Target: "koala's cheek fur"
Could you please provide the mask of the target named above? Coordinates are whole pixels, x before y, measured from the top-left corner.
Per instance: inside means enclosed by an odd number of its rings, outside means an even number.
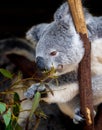
[[[68,73],[69,72],[73,71],[73,70],[77,72],[78,66],[78,64],[70,64],[72,65],[68,64],[70,65],[63,65],[63,68],[61,69],[57,69],[56,73],[54,74],[57,76]]]

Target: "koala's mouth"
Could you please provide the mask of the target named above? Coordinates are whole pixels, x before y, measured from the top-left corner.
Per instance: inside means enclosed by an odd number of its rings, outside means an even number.
[[[56,70],[56,71],[61,72],[62,72],[63,68],[63,65],[62,64],[58,65],[57,69]]]

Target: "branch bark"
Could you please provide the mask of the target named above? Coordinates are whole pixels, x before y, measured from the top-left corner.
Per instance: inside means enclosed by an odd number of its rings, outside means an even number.
[[[91,80],[91,66],[90,62],[91,64],[91,58],[90,60],[91,54],[91,45],[89,41],[88,36],[86,25],[85,23],[83,11],[81,1],[79,0],[68,0],[68,4],[69,4],[73,19],[77,32],[79,33],[84,45],[85,51],[84,57],[83,58],[79,65],[78,76],[79,83],[80,89],[79,87],[80,95],[80,99],[81,111],[85,118],[86,119],[85,122],[84,130],[94,130],[94,121],[93,106],[92,97]]]

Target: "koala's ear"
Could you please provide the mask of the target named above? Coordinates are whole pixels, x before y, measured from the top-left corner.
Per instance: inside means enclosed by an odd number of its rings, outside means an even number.
[[[69,10],[68,3],[66,2],[62,4],[57,10],[54,15],[54,20],[58,21],[62,19],[69,13]]]
[[[46,32],[46,28],[47,28],[49,24],[44,23],[31,27],[31,30],[30,28],[26,34],[26,39],[31,41],[35,46],[39,40],[44,32],[45,30]]]
[[[97,26],[94,22],[90,22],[92,23],[87,24],[88,36],[91,42],[92,41],[97,37]]]
[[[89,38],[91,41],[95,40],[97,38],[102,38],[102,17],[93,17],[92,20],[91,19],[89,23],[87,23],[87,26]]]
[[[102,38],[102,16],[100,17],[95,17],[96,19],[97,24],[97,28],[98,38]]]

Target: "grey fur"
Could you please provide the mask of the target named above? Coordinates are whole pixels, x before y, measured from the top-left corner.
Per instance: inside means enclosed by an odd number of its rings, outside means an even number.
[[[56,74],[54,74],[58,76],[58,86],[55,80],[53,80],[49,82],[49,86],[52,90],[54,94],[53,96],[50,92],[47,93],[48,97],[41,99],[49,103],[57,103],[59,107],[63,112],[71,117],[74,121],[79,122],[84,119],[82,117],[75,112],[77,108],[79,109],[80,108],[79,87],[77,77],[77,70],[79,62],[82,60],[84,54],[84,50],[83,43],[75,29],[70,11],[68,6],[67,3],[63,3],[58,9],[55,13],[54,16],[54,20],[50,23],[44,23],[34,26],[26,33],[26,37],[31,43],[27,41],[20,39],[13,39],[1,40],[0,43],[0,58],[3,53],[13,53],[11,52],[17,53],[21,53],[24,55],[26,52],[29,59],[33,60],[34,56],[36,61],[37,56],[38,57],[42,57],[44,62],[45,68],[49,70],[53,67],[56,69]],[[96,106],[101,103],[102,103],[102,44],[101,46],[102,40],[102,17],[96,17],[92,16],[84,7],[84,11],[85,19],[88,31],[89,38],[91,42],[92,48],[91,60],[92,76],[92,80],[93,100],[94,106]],[[25,95],[25,96],[29,98],[33,97],[36,91],[43,91],[46,87],[42,87],[38,84],[33,84],[27,91]],[[56,55],[51,55],[52,51],[57,51]],[[36,57],[35,55],[35,50],[36,51]]]
[[[23,55],[24,56],[31,60],[34,60],[35,56],[35,50],[32,44],[26,40],[25,39],[15,38],[10,38],[6,39],[0,40],[0,56],[4,55],[5,54],[11,54],[11,53]]]
[[[54,81],[50,82],[49,83],[49,87],[50,86],[54,93],[54,95],[48,92],[48,96],[47,98],[43,98],[43,100],[49,103],[57,103],[60,109],[66,114],[73,118],[78,117],[74,120],[79,121],[82,119],[82,118],[75,115],[75,109],[80,107],[79,106],[79,102],[80,100],[78,95],[79,93],[79,88],[77,78],[77,70],[79,62],[82,60],[84,53],[84,49],[82,40],[81,40],[79,35],[76,31],[73,22],[69,8],[66,2],[59,7],[59,9],[55,12],[54,17],[54,21],[48,24],[41,24],[36,26],[32,28],[28,32],[26,37],[31,41],[35,41],[39,43],[36,44],[36,58],[38,57],[42,57],[46,69],[50,70],[53,66],[56,70],[56,76],[61,75],[58,79],[59,83],[58,87]],[[101,46],[102,40],[102,26],[101,28],[102,22],[102,17],[96,17],[92,16],[84,7],[84,11],[85,19],[88,31],[89,38],[91,42],[92,48],[92,52],[91,56],[92,60],[91,59],[92,74],[92,80],[93,100],[94,106],[95,106],[102,102],[102,56],[101,52],[102,48]],[[52,51],[57,53],[55,55],[51,55]],[[70,71],[71,76],[71,80],[69,74],[69,73]],[[94,49],[97,48],[97,50]],[[71,72],[74,71],[74,73]],[[93,76],[94,73],[95,76]]]
[[[36,57],[40,56],[40,57],[44,58],[44,62],[45,66],[46,69],[50,69],[53,65],[54,66],[56,70],[59,65],[64,65],[71,66],[67,72],[70,71],[76,70],[76,69],[84,54],[84,50],[83,43],[80,38],[79,34],[76,32],[72,19],[69,8],[66,2],[59,7],[59,9],[55,12],[54,17],[54,21],[48,24],[42,24],[35,26],[32,27],[26,34],[27,39],[31,40],[29,41],[34,41],[38,42],[36,46]],[[84,13],[87,27],[90,41],[93,43],[95,41],[100,38],[101,40],[102,36],[101,34],[102,30],[101,26],[102,22],[102,17],[96,17],[92,16],[84,7]],[[58,52],[56,56],[51,56],[50,53],[54,51],[56,51]]]
[[[49,103],[57,103],[59,107],[62,111],[63,112],[72,118],[73,118],[74,123],[80,123],[78,122],[83,121],[83,117],[77,113],[76,114],[76,109],[80,109],[80,103],[79,92],[79,88],[76,76],[76,73],[72,72],[71,73],[67,75],[68,74],[63,75],[63,77],[64,78],[62,79],[60,79],[62,77],[58,77],[58,81],[62,80],[60,81],[62,82],[59,82],[58,87],[57,84],[55,82],[51,82],[49,83],[49,87],[50,87],[54,94],[53,96],[49,91],[48,95],[49,96],[41,99]],[[92,79],[92,83],[93,97],[93,102],[94,106],[96,106],[102,102],[102,75],[98,76],[94,76]],[[43,91],[46,87],[43,86],[39,84],[33,84],[27,91],[25,94],[26,97],[28,98],[32,98],[37,90],[39,91],[38,89],[42,90]],[[37,86],[39,85],[39,89]],[[68,76],[69,75],[69,77],[65,77]],[[65,78],[65,80],[63,80],[63,79],[64,79]],[[75,84],[75,89],[74,87]]]
[[[67,73],[59,76],[55,79],[51,81],[51,84],[55,84],[53,85],[57,86],[57,83],[55,82],[59,82],[58,83],[59,86],[63,85],[67,83],[69,84],[75,82],[77,82],[77,73],[74,71]],[[56,81],[56,80],[57,80],[58,81]]]
[[[49,24],[45,24],[43,23],[36,26],[33,26],[26,34],[26,39],[30,40],[32,42],[36,45],[36,43],[37,43],[44,32],[44,31]]]

